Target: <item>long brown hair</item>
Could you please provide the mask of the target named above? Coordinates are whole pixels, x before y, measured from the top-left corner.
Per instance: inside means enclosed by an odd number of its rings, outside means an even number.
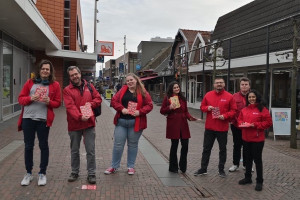
[[[50,66],[50,74],[48,79],[50,83],[53,83],[54,82],[56,78],[55,77],[55,71],[52,63],[48,60],[41,60],[41,63],[40,61],[39,66],[36,73],[36,78],[39,79],[40,79],[40,73],[41,69],[44,64],[49,64]]]
[[[131,76],[137,81],[136,86],[135,94],[133,95],[140,94],[144,97],[146,96],[146,91],[144,87],[144,85],[138,76],[133,73],[129,73],[126,75],[126,79],[128,76]]]

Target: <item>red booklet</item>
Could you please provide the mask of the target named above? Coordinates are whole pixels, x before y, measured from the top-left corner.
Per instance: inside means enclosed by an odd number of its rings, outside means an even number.
[[[212,118],[214,119],[218,118],[220,114],[220,110],[219,107],[214,107],[212,110]]]
[[[47,96],[47,87],[43,86],[40,86],[36,88],[35,95],[38,94],[39,96],[39,101],[42,101],[45,96]]]
[[[133,115],[136,110],[137,108],[137,103],[132,101],[129,101],[128,103],[128,107],[127,110],[128,108],[128,113],[132,115],[132,113]]]
[[[87,116],[93,116],[93,112],[90,104],[87,104],[83,106],[80,106],[80,110],[82,114],[82,115]]]

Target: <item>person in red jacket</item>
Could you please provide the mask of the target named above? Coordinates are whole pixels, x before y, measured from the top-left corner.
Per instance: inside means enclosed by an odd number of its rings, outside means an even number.
[[[46,172],[49,160],[49,150],[48,139],[50,128],[52,125],[54,118],[53,108],[58,108],[61,103],[61,91],[59,83],[55,81],[55,75],[54,68],[51,62],[47,60],[42,60],[39,65],[37,76],[34,80],[29,79],[25,84],[20,93],[18,99],[20,105],[22,105],[22,111],[18,123],[18,129],[19,131],[23,130],[24,135],[25,151],[24,150],[25,166],[27,171],[20,185],[27,186],[33,179],[32,171],[33,165],[33,153],[35,137],[36,132],[39,142],[39,146],[41,153],[41,157],[38,184],[40,186],[46,185],[47,180],[46,177]]]
[[[197,119],[191,116],[188,111],[186,98],[182,94],[178,82],[172,81],[168,87],[167,94],[164,99],[160,111],[160,113],[167,116],[166,138],[171,139],[171,145],[169,159],[169,171],[174,173],[178,173],[178,163],[177,152],[179,140],[180,139],[182,147],[180,156],[179,167],[182,173],[185,173],[187,168],[187,158],[189,139],[191,137],[187,120],[196,121]]]
[[[272,121],[271,116],[268,109],[264,107],[261,99],[261,95],[255,90],[251,90],[246,96],[247,101],[247,105],[240,113],[238,119],[238,123],[242,130],[243,148],[245,148],[246,157],[246,169],[245,178],[239,181],[239,185],[252,184],[251,176],[252,176],[251,172],[253,161],[255,162],[257,176],[256,180],[256,184],[255,191],[262,191],[263,178],[263,174],[262,153],[264,145],[265,135],[264,130],[272,126]]]
[[[64,88],[63,92],[63,96],[67,114],[68,130],[71,142],[70,146],[71,148],[71,163],[72,171],[68,179],[69,183],[77,180],[79,175],[80,163],[80,143],[83,136],[84,140],[84,143],[86,151],[87,167],[88,173],[87,180],[91,185],[96,183],[95,169],[96,171],[95,152],[95,117],[91,109],[99,107],[102,101],[100,95],[91,83],[89,88],[87,80],[81,79],[81,73],[79,68],[75,66],[70,66],[67,70],[70,80],[70,84]],[[90,91],[91,88],[93,92]]]
[[[241,110],[246,106],[246,95],[250,90],[250,81],[247,77],[242,77],[240,80],[240,91],[234,94],[233,95],[233,99],[235,100],[237,107],[237,111],[234,117],[232,118],[231,123],[231,128],[233,139],[233,165],[229,168],[229,172],[233,172],[237,170],[238,170],[240,162],[241,156],[241,151],[243,142],[242,139],[242,132],[240,128],[238,126],[237,120]],[[245,152],[244,154],[245,149],[243,147],[243,159],[245,159]],[[243,161],[243,166],[245,166],[245,164]]]
[[[119,169],[125,143],[127,139],[128,152],[127,157],[127,173],[132,176],[135,172],[134,168],[138,149],[138,142],[143,130],[147,128],[147,121],[146,116],[153,108],[152,100],[150,95],[145,89],[140,79],[134,73],[130,73],[126,75],[126,83],[113,97],[111,101],[112,107],[117,111],[114,120],[115,127],[114,136],[114,142],[112,158],[111,167],[105,170],[105,174],[115,173]]]
[[[214,90],[207,93],[202,100],[200,108],[203,112],[207,112],[205,126],[202,157],[201,164],[201,168],[197,170],[194,174],[195,176],[199,175],[203,175],[207,174],[207,169],[209,162],[211,152],[215,139],[217,139],[219,146],[219,163],[218,168],[219,172],[219,176],[224,178],[226,175],[224,170],[224,166],[226,161],[227,151],[226,147],[227,143],[227,138],[229,126],[229,120],[235,115],[237,107],[232,95],[228,92],[224,90],[225,83],[223,78],[216,78],[214,81]]]

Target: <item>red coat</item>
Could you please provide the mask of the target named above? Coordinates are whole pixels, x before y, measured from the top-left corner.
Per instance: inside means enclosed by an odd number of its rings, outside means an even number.
[[[253,123],[255,127],[252,127],[242,128],[242,139],[247,142],[261,142],[265,140],[265,135],[264,130],[272,126],[272,121],[271,116],[268,109],[264,107],[261,113],[256,106],[257,105],[251,104],[241,110],[239,117],[238,118],[238,124],[240,124],[244,122]]]
[[[237,122],[239,115],[241,111],[246,105],[246,99],[245,95],[244,95],[240,92],[236,92],[238,93],[233,94],[233,99],[235,100],[237,107],[237,111],[233,118],[232,117],[231,123],[236,127],[238,127],[238,122]]]
[[[218,93],[214,90],[207,93],[206,94],[203,99],[201,103],[200,109],[204,112],[207,112],[206,120],[205,125],[205,129],[222,132],[224,132],[228,131],[229,125],[229,121],[235,114],[237,108],[232,96],[229,92],[223,90]],[[224,116],[224,120],[216,119],[212,119],[212,111],[208,111],[208,106],[219,107],[220,111],[220,114]]]
[[[75,87],[74,87],[71,82],[67,87],[64,88],[63,92],[63,96],[67,114],[68,127],[68,131],[73,131],[82,130],[91,127],[95,127],[95,118],[96,117],[92,116],[86,121],[82,121],[82,115],[80,111],[80,106],[85,106],[86,102],[90,102],[93,109],[101,105],[102,100],[99,93],[96,90],[92,84],[90,85],[93,91],[93,98],[88,86],[87,88],[87,83],[84,79],[85,85],[82,97],[79,89]]]
[[[137,110],[139,110],[140,115],[139,116],[135,118],[135,126],[134,131],[138,132],[139,131],[147,128],[147,121],[146,114],[147,114],[153,109],[153,105],[151,97],[147,91],[146,90],[146,95],[147,96],[143,97],[140,95],[137,96],[138,101]],[[117,111],[114,118],[114,124],[117,125],[118,120],[122,111],[124,108],[124,106],[122,104],[122,99],[124,95],[128,88],[127,84],[126,86],[125,84],[113,97],[111,101],[111,106]]]
[[[169,107],[170,105],[169,97],[165,96],[160,110],[160,114],[167,115],[167,117],[166,138],[171,139],[187,139],[191,137],[187,120],[188,119],[190,120],[192,116],[189,113],[187,107],[187,102],[179,98],[180,106],[179,108],[172,110],[171,111]],[[180,133],[181,131],[181,135],[180,137]]]
[[[54,119],[55,115],[53,111],[53,108],[58,108],[61,104],[61,92],[59,83],[55,81],[49,85],[49,94],[48,94],[50,99],[49,103],[47,106],[47,120],[46,122],[48,127],[51,127]],[[31,100],[30,91],[31,89],[34,84],[33,80],[29,79],[25,84],[19,95],[18,100],[20,105],[22,105],[22,111],[18,121],[18,131],[22,131],[22,123],[24,108],[24,106],[29,105],[33,102]]]

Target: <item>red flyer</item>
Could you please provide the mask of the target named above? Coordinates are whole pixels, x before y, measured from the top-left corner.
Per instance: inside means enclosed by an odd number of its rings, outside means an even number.
[[[132,115],[133,113],[134,115],[134,111],[135,112],[137,107],[137,103],[132,101],[129,101],[128,103],[128,107],[127,110],[128,108],[128,113]]]
[[[81,189],[86,190],[96,190],[96,185],[82,185]]]
[[[220,114],[220,110],[219,107],[214,107],[212,110],[212,118],[214,119],[218,118]]]
[[[247,122],[245,122],[241,124],[240,123],[239,127],[251,127],[251,124]]]
[[[39,86],[38,88],[37,86],[35,93],[34,92],[35,96],[37,94],[39,97],[39,101],[42,101],[45,96],[47,96],[47,87],[43,86]]]
[[[90,104],[85,104],[84,106],[80,106],[80,110],[82,114],[82,115],[87,116],[93,116],[93,112]]]

